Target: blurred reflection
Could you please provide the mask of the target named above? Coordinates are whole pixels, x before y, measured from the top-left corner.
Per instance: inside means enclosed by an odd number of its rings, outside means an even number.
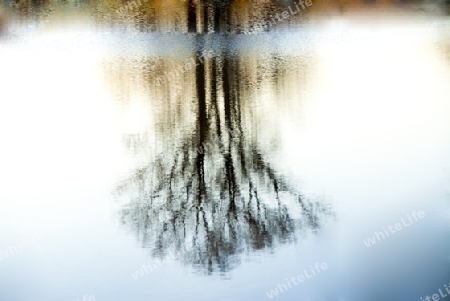
[[[1,7],[0,10],[0,37],[5,33],[7,24],[6,16]]]
[[[213,33],[253,34],[289,28],[294,29],[307,20],[313,20],[317,18],[333,19],[337,16],[351,16],[363,13],[380,13],[388,11],[395,12],[399,11],[412,12],[422,11],[425,15],[435,16],[448,15],[450,10],[449,1],[442,1],[434,3],[423,1],[408,1],[386,0],[381,1],[363,0],[352,1],[340,0],[311,0],[311,5],[303,6],[301,1],[287,0],[255,0],[251,1],[231,0],[188,0],[182,1],[150,0],[4,0],[0,5],[5,7],[10,15],[18,18],[24,24],[31,24],[39,26],[49,22],[61,23],[62,19],[68,20],[73,19],[94,21],[97,25],[118,31],[129,30],[137,30],[143,32]],[[298,4],[303,8],[297,9]],[[284,13],[285,17],[279,17]]]
[[[273,158],[279,146],[277,130],[266,126],[271,123],[260,119],[255,111],[255,97],[261,92],[263,83],[268,79],[275,92],[282,86],[289,91],[284,78],[287,74],[284,59],[275,54],[266,60],[258,62],[257,56],[248,58],[215,50],[214,55],[206,58],[207,44],[199,35],[195,41],[199,51],[187,58],[125,60],[108,67],[108,74],[119,80],[114,82],[118,99],[129,112],[138,106],[140,114],[146,109],[151,118],[131,112],[130,123],[136,125],[125,139],[127,146],[136,154],[145,154],[146,162],[118,187],[118,195],[126,201],[121,212],[122,221],[135,232],[144,247],[150,249],[153,256],[163,257],[169,253],[175,253],[185,263],[208,273],[218,272],[225,273],[241,261],[237,255],[254,251],[270,251],[280,244],[298,241],[300,237],[319,229],[332,214],[330,208],[320,202],[313,202],[302,197],[294,184],[276,170]],[[192,69],[173,77],[167,75],[179,66],[190,61],[194,62]],[[132,71],[123,66],[139,69],[140,76],[131,76]],[[147,128],[137,119],[152,120]],[[254,74],[258,70],[266,70],[268,74]],[[144,92],[146,96],[138,95],[134,88]],[[273,99],[267,101],[266,106],[278,101]],[[257,64],[264,64],[271,67],[262,68]],[[138,98],[145,104],[136,105]]]
[[[28,24],[36,23],[38,24],[47,22],[54,11],[56,2],[52,3],[49,1],[36,0],[24,1],[19,1],[9,0],[4,2],[5,7],[4,9],[7,15],[15,18],[13,19],[18,19],[23,25]]]

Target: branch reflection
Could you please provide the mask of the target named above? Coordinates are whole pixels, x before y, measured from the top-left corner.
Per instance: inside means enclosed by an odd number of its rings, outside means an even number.
[[[133,229],[143,246],[150,249],[153,256],[162,258],[169,253],[176,253],[180,261],[208,274],[216,272],[226,273],[238,264],[242,254],[258,251],[273,251],[277,245],[296,242],[302,235],[317,231],[333,214],[332,210],[323,203],[308,200],[283,176],[273,166],[270,160],[271,149],[267,149],[258,143],[257,123],[252,121],[252,110],[245,101],[249,92],[242,79],[246,63],[236,56],[220,53],[203,61],[198,60],[205,49],[195,54],[197,64],[190,75],[193,79],[189,81],[188,74],[180,85],[194,83],[194,102],[190,110],[195,112],[196,122],[182,121],[190,119],[181,117],[180,106],[190,106],[184,103],[173,105],[173,94],[169,88],[175,85],[169,81],[163,86],[157,88],[167,92],[160,103],[163,120],[155,128],[155,142],[159,147],[155,158],[137,170],[117,188],[118,194],[127,200],[120,213],[123,224]],[[199,35],[197,44],[204,44]]]

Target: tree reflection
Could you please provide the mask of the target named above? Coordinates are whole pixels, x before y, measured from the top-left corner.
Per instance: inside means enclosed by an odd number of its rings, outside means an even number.
[[[218,55],[199,62],[200,54],[199,50],[195,70],[196,115],[197,121],[193,129],[187,129],[178,141],[173,141],[171,131],[163,128],[158,131],[156,140],[163,146],[156,158],[138,170],[118,187],[118,193],[128,201],[121,210],[122,222],[133,229],[144,247],[150,249],[153,256],[163,257],[170,252],[176,253],[181,261],[207,273],[227,272],[239,263],[241,254],[256,251],[272,251],[277,245],[296,241],[301,235],[311,231],[317,231],[332,214],[330,208],[319,202],[314,203],[305,199],[270,163],[268,159],[270,151],[261,147],[255,134],[255,125],[246,118],[244,113],[245,101],[241,94],[244,89],[240,76],[240,60],[228,54]],[[180,124],[171,124],[172,130],[180,130]],[[170,114],[178,114],[174,108]],[[197,44],[202,44],[201,35]]]

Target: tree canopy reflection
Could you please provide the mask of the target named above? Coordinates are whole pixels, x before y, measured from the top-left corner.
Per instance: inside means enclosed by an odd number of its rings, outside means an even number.
[[[152,256],[163,257],[170,252],[176,254],[180,261],[207,273],[219,272],[225,273],[240,263],[241,255],[257,251],[272,251],[280,244],[296,242],[304,234],[317,231],[332,214],[330,208],[320,202],[315,202],[305,199],[293,184],[274,168],[270,161],[269,151],[260,145],[255,131],[256,123],[251,121],[246,113],[249,109],[245,102],[244,83],[240,64],[245,64],[236,57],[222,53],[196,65],[192,72],[195,79],[195,101],[193,109],[196,120],[192,127],[182,125],[176,117],[179,108],[175,105],[170,108],[170,99],[165,100],[167,118],[155,132],[157,144],[161,146],[158,156],[137,170],[117,188],[118,194],[127,200],[121,211],[122,223],[134,230],[142,246],[151,250]],[[174,83],[167,82],[168,87]],[[198,61],[200,50],[196,56]]]

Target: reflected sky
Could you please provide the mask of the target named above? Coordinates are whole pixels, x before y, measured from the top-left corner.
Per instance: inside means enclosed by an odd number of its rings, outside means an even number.
[[[88,23],[76,30],[59,30],[56,26],[28,27],[17,22],[15,34],[0,40],[0,134],[3,143],[0,158],[0,254],[51,225],[59,229],[0,261],[0,300],[75,300],[91,294],[98,300],[265,300],[270,290],[318,262],[326,262],[329,270],[276,297],[281,300],[419,300],[448,284],[450,259],[448,205],[449,193],[450,75],[448,34],[444,26],[428,26],[430,20],[416,19],[383,23],[339,18],[245,38],[241,35],[187,35],[112,29]],[[362,242],[415,210],[424,210],[426,218],[368,248]],[[175,254],[177,258],[136,280],[131,275],[149,263]],[[201,53],[211,49],[213,56],[200,60]],[[183,72],[178,68],[192,61],[192,66]],[[430,21],[443,24],[439,17]]]

